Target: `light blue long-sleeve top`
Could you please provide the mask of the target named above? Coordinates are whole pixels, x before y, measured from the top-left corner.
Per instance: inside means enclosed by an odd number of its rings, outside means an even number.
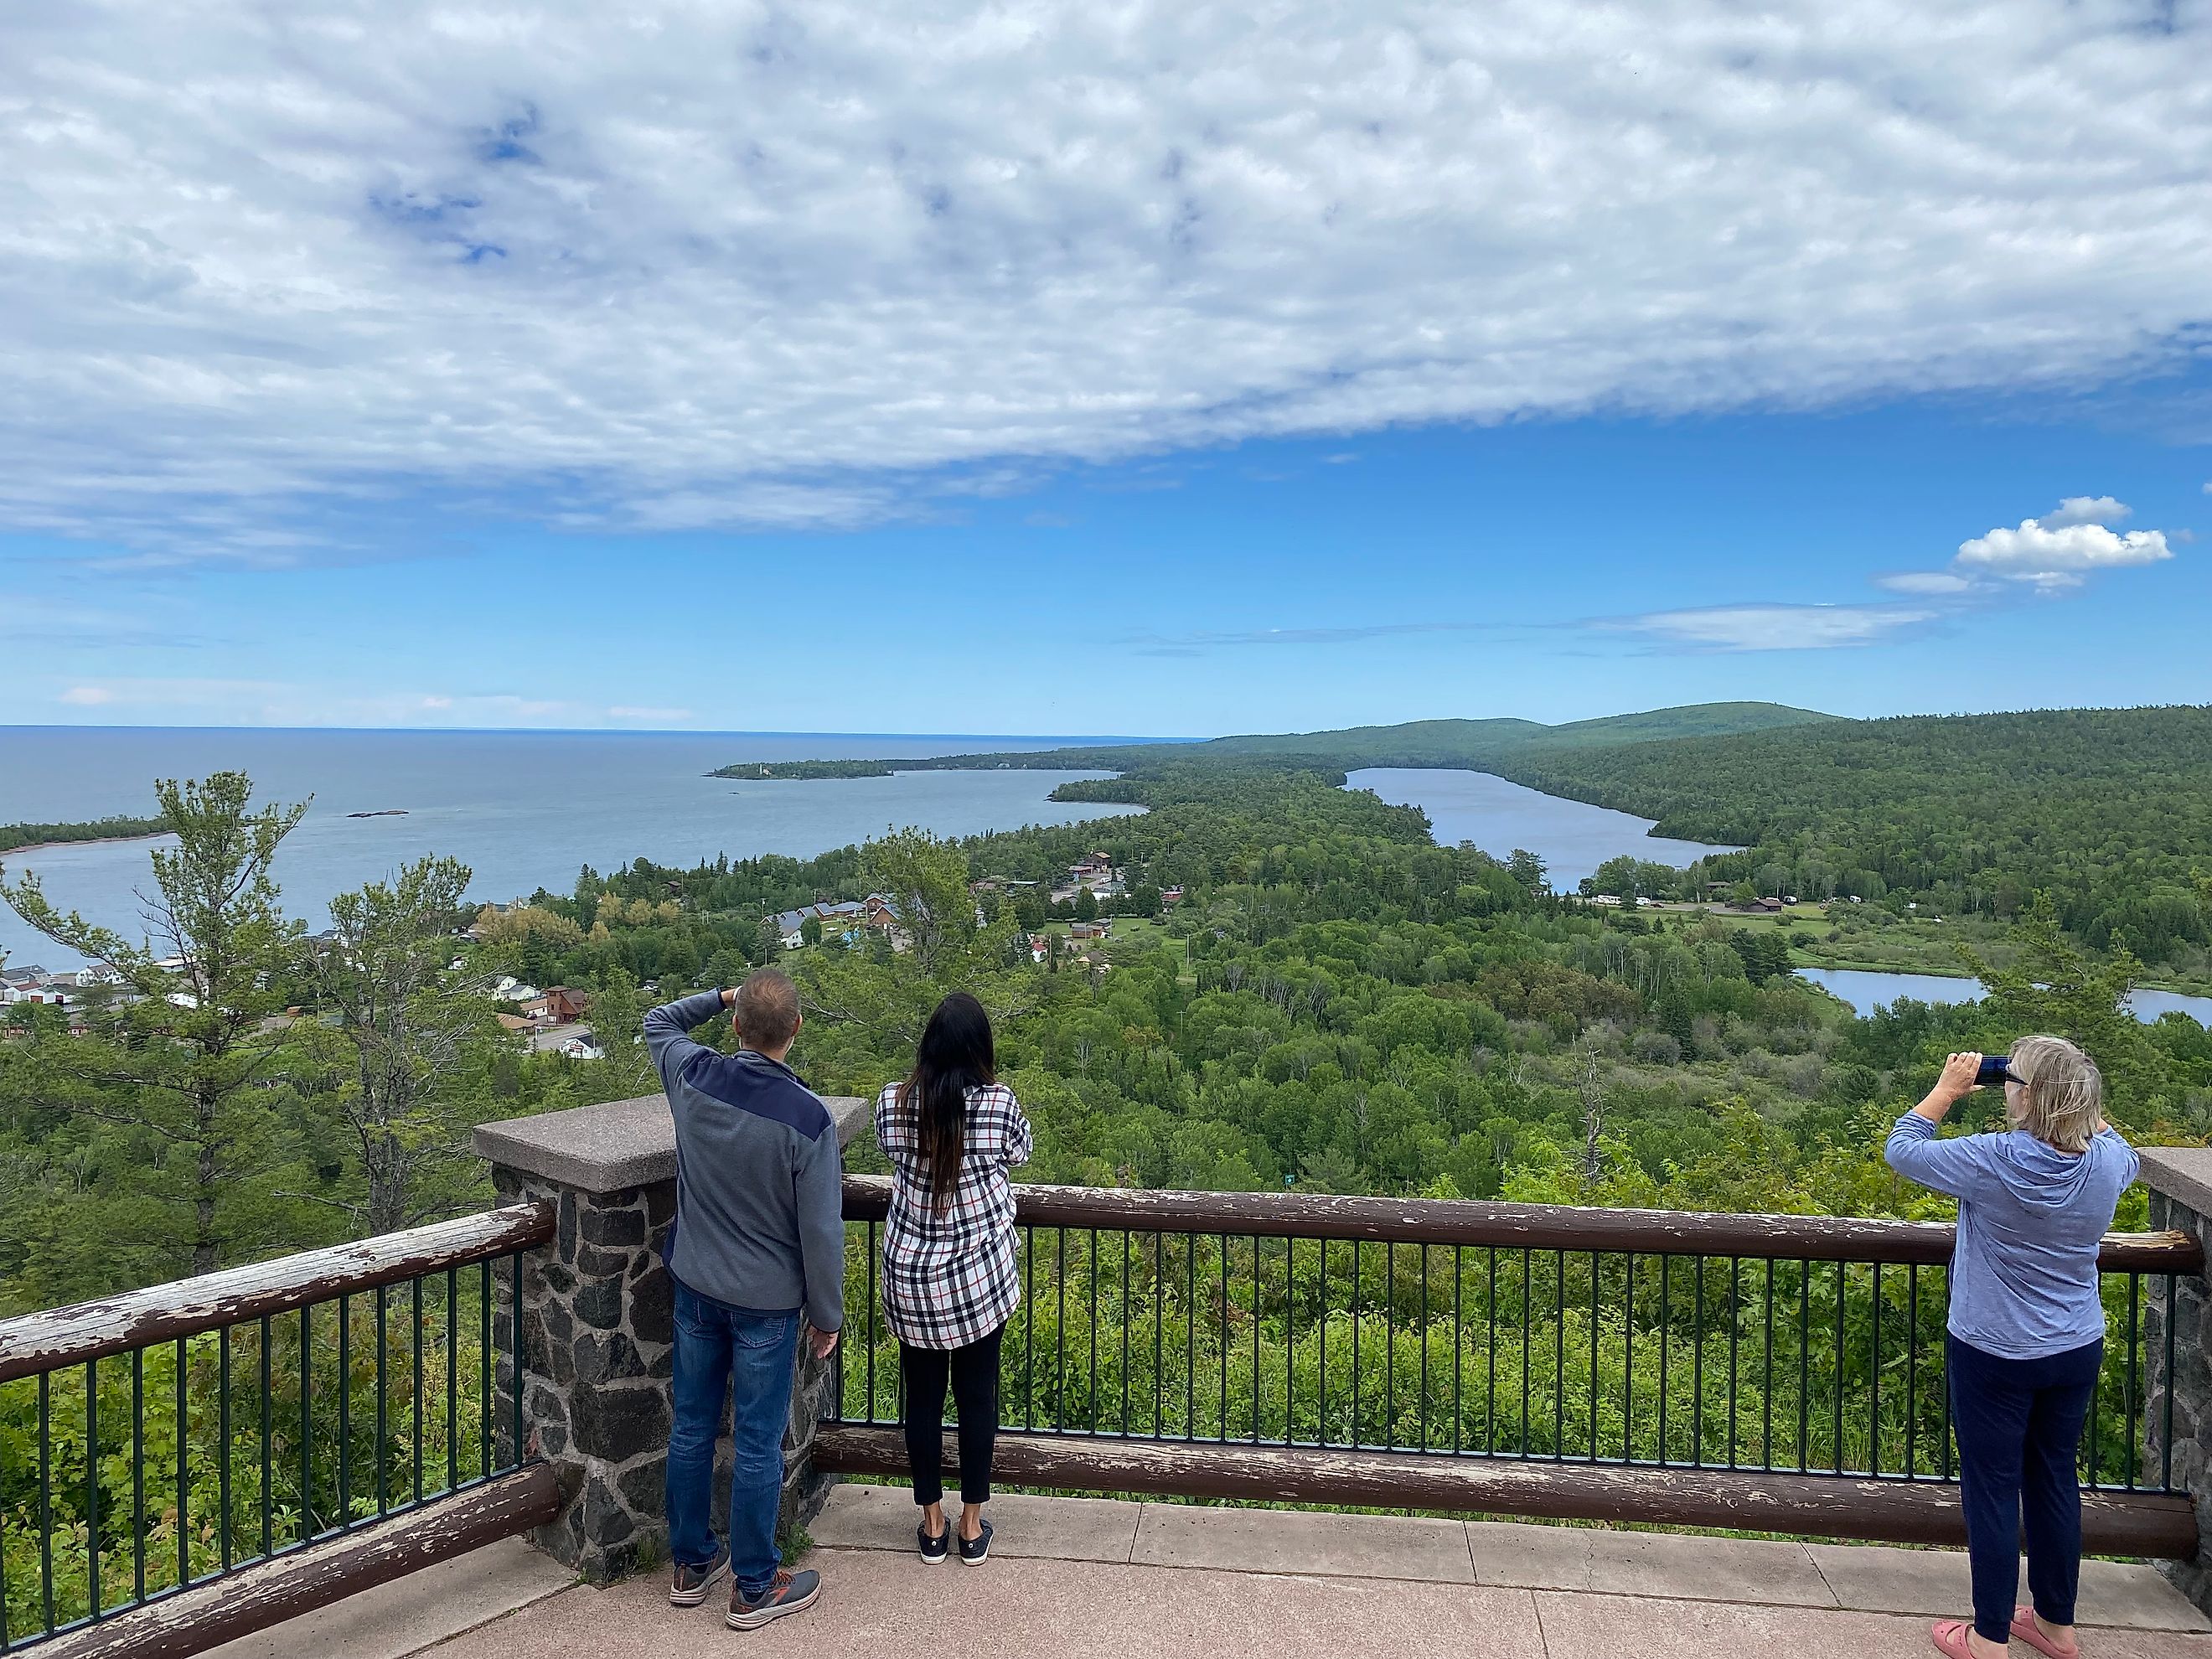
[[[1948,1322],[1949,1333],[1984,1352],[2008,1358],[2039,1358],[2079,1348],[2104,1337],[2106,1324],[2098,1293],[2097,1255],[2101,1237],[2110,1229],[2119,1198],[2139,1171],[2136,1154],[2117,1133],[2106,1127],[2078,1156],[2063,1153],[2022,1130],[1937,1139],[1936,1123],[1910,1110],[1893,1125],[1884,1150],[1887,1164],[1904,1176],[1960,1200]]]

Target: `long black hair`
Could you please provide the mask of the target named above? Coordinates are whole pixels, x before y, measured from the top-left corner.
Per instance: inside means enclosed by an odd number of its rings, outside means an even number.
[[[932,1208],[946,1208],[957,1186],[964,1153],[967,1090],[995,1082],[995,1042],[988,1014],[974,995],[959,991],[947,995],[933,1012],[918,1046],[915,1068],[900,1089],[901,1107],[915,1114],[919,1151],[928,1170]]]

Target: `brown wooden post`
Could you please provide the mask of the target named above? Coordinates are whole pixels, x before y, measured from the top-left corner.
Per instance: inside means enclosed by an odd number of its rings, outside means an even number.
[[[530,1450],[553,1466],[565,1498],[561,1514],[534,1534],[543,1547],[590,1582],[605,1582],[665,1557],[663,1482],[672,1415],[672,1293],[659,1250],[675,1209],[674,1129],[665,1096],[654,1096],[479,1126],[475,1135],[503,1204],[534,1201],[550,1206],[556,1221],[550,1241],[523,1256],[521,1390]],[[824,1406],[831,1367],[800,1353],[786,1442],[785,1528],[802,1522],[824,1483],[809,1479],[807,1452]],[[842,1144],[849,1144],[865,1121],[864,1103],[848,1097],[828,1100]],[[714,1519],[725,1521],[730,1452],[726,1431],[718,1448]],[[497,1421],[511,1420],[515,1382],[511,1364],[501,1364]],[[502,1329],[513,1285],[498,1283]]]

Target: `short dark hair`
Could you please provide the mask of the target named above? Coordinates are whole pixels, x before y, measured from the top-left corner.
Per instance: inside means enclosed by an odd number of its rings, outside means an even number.
[[[774,968],[762,968],[750,974],[738,989],[734,1004],[735,1025],[740,1039],[746,1046],[761,1050],[782,1048],[792,1042],[801,1021],[797,988],[788,975]]]

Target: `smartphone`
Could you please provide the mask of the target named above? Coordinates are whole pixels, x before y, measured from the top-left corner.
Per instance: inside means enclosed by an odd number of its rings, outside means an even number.
[[[1982,1057],[1976,1078],[1977,1087],[2001,1088],[2013,1078],[2008,1070],[2008,1056],[2002,1054],[1986,1054]]]

